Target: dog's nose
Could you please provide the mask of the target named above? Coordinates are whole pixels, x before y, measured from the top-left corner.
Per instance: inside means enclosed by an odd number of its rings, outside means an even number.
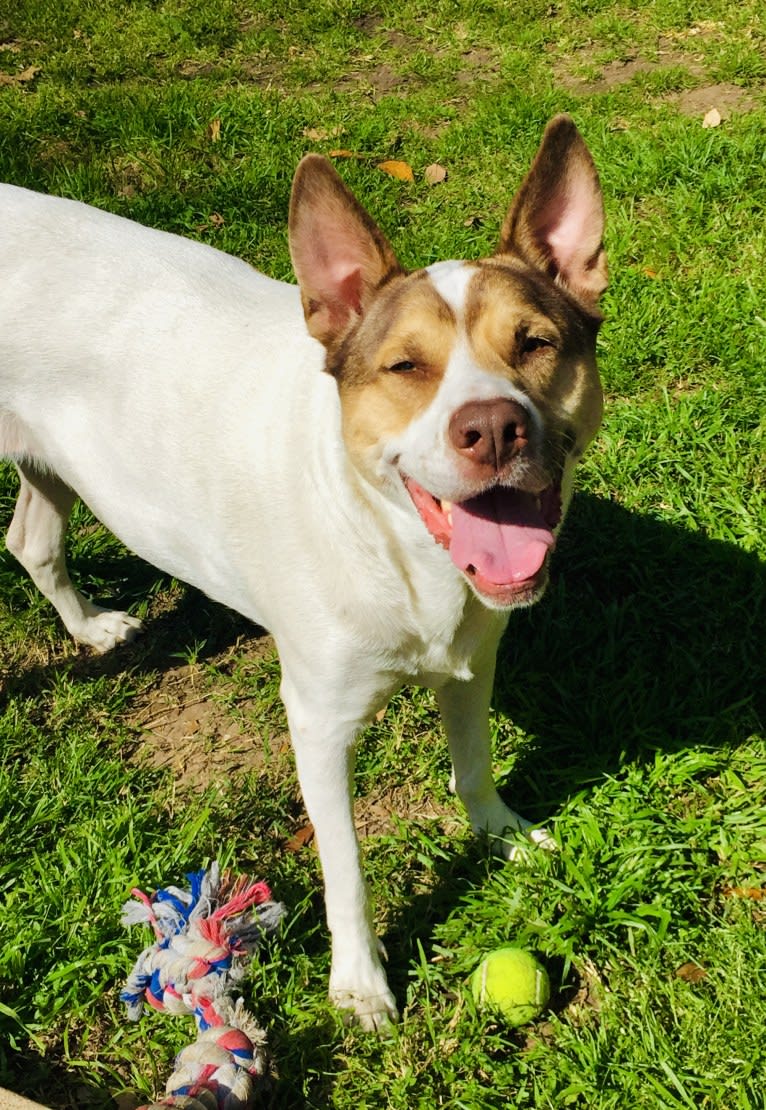
[[[457,451],[479,465],[498,471],[528,444],[528,431],[529,415],[522,405],[510,399],[497,398],[492,400],[468,402],[454,412],[449,422],[449,440]]]

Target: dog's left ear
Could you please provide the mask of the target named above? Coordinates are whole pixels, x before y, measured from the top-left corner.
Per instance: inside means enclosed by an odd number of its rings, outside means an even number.
[[[603,200],[596,169],[588,148],[570,117],[560,114],[548,124],[535,159],[508,213],[502,231],[498,252],[518,255],[531,265],[542,270],[567,289],[590,310],[595,310],[598,299],[607,286],[607,265],[602,243],[604,224]]]
[[[300,286],[304,311],[309,332],[330,349],[340,341],[350,326],[363,312],[376,289],[401,269],[392,249],[381,231],[346,186],[328,161],[320,155],[310,154],[303,158],[296,171],[291,196],[289,219],[289,241],[294,270]]]

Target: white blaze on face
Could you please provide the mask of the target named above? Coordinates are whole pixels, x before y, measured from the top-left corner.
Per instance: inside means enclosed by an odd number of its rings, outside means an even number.
[[[449,427],[453,414],[469,402],[508,399],[521,404],[529,413],[534,437],[538,439],[542,424],[540,414],[527,395],[513,384],[508,377],[482,369],[473,354],[465,325],[465,308],[469,285],[478,272],[470,263],[447,261],[434,264],[426,270],[436,290],[452,311],[457,323],[457,336],[436,394],[426,409],[385,446],[384,463],[395,463],[399,469],[441,500],[460,502],[476,493],[476,479],[461,466],[461,460],[449,442]],[[519,478],[524,468],[519,466]]]
[[[467,296],[468,286],[475,274],[475,267],[463,261],[446,260],[430,265],[426,270],[432,283],[439,294],[452,310],[458,322],[462,322]]]

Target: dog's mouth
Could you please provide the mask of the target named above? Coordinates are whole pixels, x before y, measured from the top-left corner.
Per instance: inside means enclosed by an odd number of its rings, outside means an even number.
[[[546,580],[548,555],[555,543],[554,529],[561,520],[561,492],[559,484],[552,484],[538,494],[507,486],[498,485],[476,496],[461,502],[451,502],[437,498],[411,478],[404,476],[404,483],[423,522],[434,539],[448,550],[453,562],[466,576],[476,592],[494,606],[506,607],[531,601],[541,592]]]

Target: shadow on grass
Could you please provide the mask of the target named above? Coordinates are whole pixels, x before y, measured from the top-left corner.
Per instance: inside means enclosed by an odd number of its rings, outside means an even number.
[[[656,752],[695,747],[727,747],[742,743],[766,723],[766,564],[732,544],[720,542],[587,495],[578,495],[558,549],[551,588],[540,606],[513,615],[499,654],[494,704],[501,717],[507,716],[528,735],[502,788],[510,805],[540,822],[552,817],[572,793]],[[406,898],[391,915],[385,943],[390,955],[389,979],[400,1004],[407,994],[409,967],[418,960],[419,944],[430,958],[434,927],[447,919],[461,890],[484,883],[489,865],[483,844],[469,842],[462,851],[434,862],[429,891]]]
[[[579,787],[659,749],[737,745],[766,723],[766,563],[736,547],[626,509],[590,495],[579,495],[557,550],[553,584],[541,606],[513,615],[499,654],[494,706],[523,729],[532,740],[512,772],[513,804],[537,820],[548,817]]]
[[[42,1107],[54,1107],[58,1110],[75,1110],[79,1107],[88,1106],[95,1110],[114,1108],[114,1103],[107,1090],[95,1081],[81,1077],[73,1079],[70,1071],[65,1063],[57,1061],[52,1051],[46,1052],[45,1058],[27,1046],[22,1059],[13,1054],[8,1059],[0,1055],[0,1081],[21,1098],[38,1101]],[[0,1102],[4,1096],[0,1090]]]
[[[577,778],[616,770],[623,762],[658,747],[737,743],[766,720],[766,564],[733,544],[717,541],[583,493],[577,496],[556,553],[552,584],[543,602],[532,609],[513,614],[498,657],[494,707],[530,736],[532,756],[513,778],[530,776],[534,786],[532,801],[551,810],[570,794],[575,784],[567,768],[576,769]],[[191,588],[180,587],[171,600],[151,607],[145,634],[134,643],[100,657],[85,649],[67,664],[73,676],[94,677],[131,668],[162,671],[174,667],[189,650],[202,660],[215,656],[243,639],[255,641],[266,635],[262,629]],[[74,566],[84,593],[123,608],[160,593],[169,580],[134,556],[80,555]],[[9,682],[30,690],[51,668],[33,665]]]
[[[86,555],[70,561],[73,576],[82,592],[102,606],[134,611],[134,607],[148,600],[150,614],[144,618],[145,632],[134,641],[101,655],[84,646],[77,654],[51,662],[33,662],[10,674],[0,675],[0,705],[5,698],[22,694],[33,695],[50,682],[52,673],[63,667],[73,679],[87,679],[117,675],[128,670],[166,672],[193,656],[198,661],[208,660],[245,641],[253,644],[266,636],[266,631],[239,614],[211,600],[194,588],[177,584],[137,557],[127,553],[120,555]],[[68,634],[50,606],[40,598],[34,602],[46,607],[46,616],[56,620],[59,639],[62,646],[68,642]],[[19,599],[27,585],[22,568],[18,568],[21,585],[18,591]],[[16,563],[7,555],[8,564],[15,571]]]

